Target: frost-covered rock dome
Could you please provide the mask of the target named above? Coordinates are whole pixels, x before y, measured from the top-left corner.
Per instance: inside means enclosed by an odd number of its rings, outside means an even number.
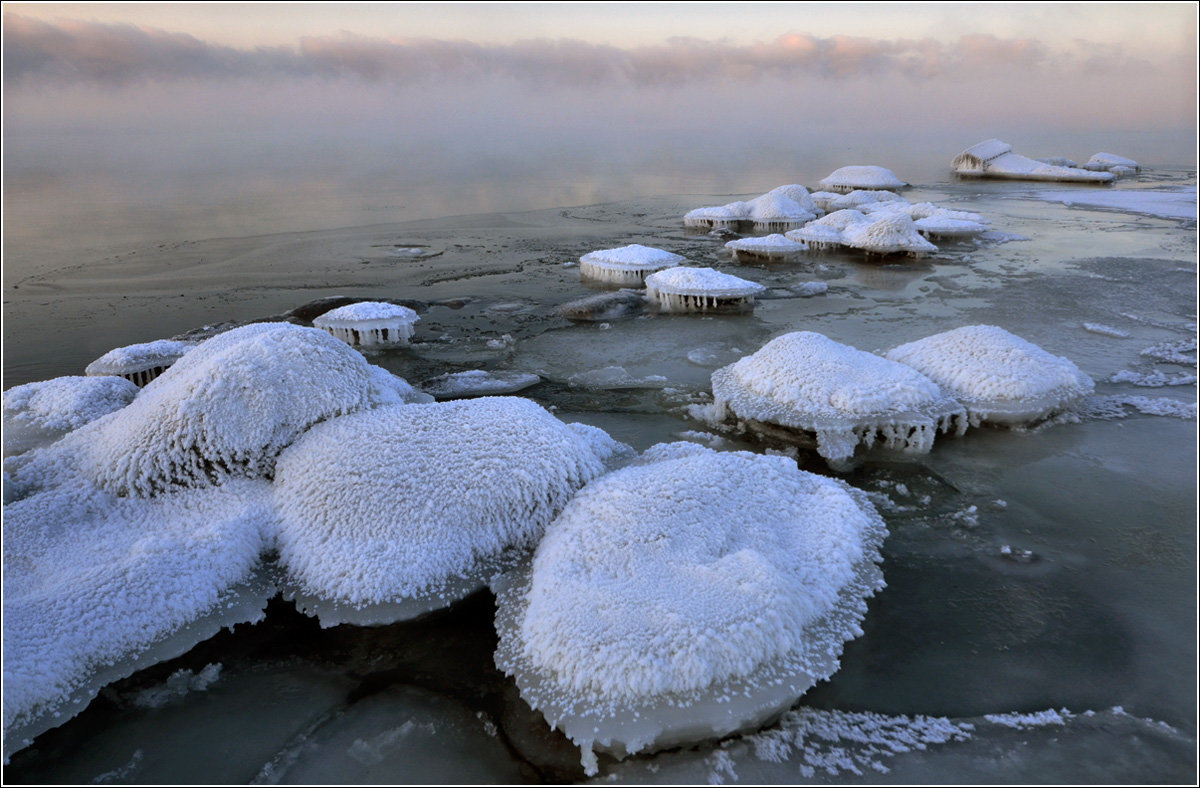
[[[781,193],[771,192],[749,201],[749,217],[756,229],[777,232],[795,228],[817,217],[816,212],[805,208],[795,201]]]
[[[712,229],[736,230],[740,222],[749,220],[749,204],[743,200],[720,206],[707,206],[691,210],[684,215],[684,227]]]
[[[843,232],[843,244],[873,254],[907,254],[911,256],[921,256],[938,251],[937,247],[921,235],[911,218],[907,214],[891,212],[869,217],[868,221],[849,225]]]
[[[649,274],[667,268],[679,265],[685,261],[682,256],[659,249],[636,244],[632,244],[612,249],[594,251],[580,257],[580,271],[583,276],[611,284],[628,285],[641,285]]]
[[[914,368],[938,383],[948,393],[964,403],[973,426],[985,422],[1010,425],[1036,421],[1068,407],[1094,390],[1094,382],[1066,358],[1055,356],[1035,345],[999,327],[987,325],[973,325],[952,330],[896,347],[886,353],[887,358]]]
[[[732,252],[735,260],[753,260],[784,261],[793,260],[809,248],[804,242],[792,240],[781,234],[772,234],[764,237],[749,237],[726,242],[725,247]]]
[[[159,375],[195,346],[194,343],[172,340],[157,340],[113,349],[88,365],[85,370],[85,374],[91,376],[117,376],[126,378],[139,386],[144,386]]]
[[[881,166],[871,165],[852,165],[839,168],[819,182],[822,187],[832,192],[847,193],[857,190],[889,190],[906,187],[907,183],[898,178],[894,172]]]
[[[964,431],[967,423],[965,410],[932,380],[908,366],[841,344],[815,332],[798,332],[782,335],[763,346],[759,351],[713,373],[714,418],[723,418],[727,410],[757,429],[756,423],[815,433],[819,455],[836,464],[850,459],[859,445],[869,447],[880,441],[885,447],[912,452],[929,452],[937,432]]]
[[[368,347],[407,344],[415,332],[415,324],[420,318],[412,308],[386,302],[358,302],[334,309],[313,319],[313,325],[350,345]]]
[[[128,379],[116,376],[68,376],[16,386],[3,393],[3,450],[5,455],[17,454],[50,442],[94,420],[124,407],[132,402],[138,391],[137,385]]]
[[[646,280],[648,298],[657,303],[661,310],[671,312],[704,311],[715,309],[747,309],[753,306],[755,296],[767,289],[762,285],[708,268],[679,267],[665,270],[651,275]]]
[[[356,351],[322,331],[284,323],[260,323],[232,330],[201,343],[144,388],[131,405],[87,425],[85,472],[107,490],[144,495],[153,494],[172,486],[191,486],[217,483],[229,477],[271,476],[276,455],[306,429],[319,421],[369,407],[383,399],[375,369]]]
[[[515,678],[523,698],[581,747],[587,772],[595,773],[594,749],[619,755],[708,739],[759,726],[788,707],[812,685],[836,672],[843,642],[860,635],[866,597],[883,586],[878,550],[887,528],[864,494],[841,482],[800,471],[791,459],[740,452],[720,453],[692,444],[659,444],[633,465],[602,477],[581,490],[549,528],[531,563],[498,581],[497,666]]]
[[[274,486],[281,515],[280,556],[301,607],[316,612],[326,627],[339,623],[375,624],[410,618],[447,605],[482,586],[512,553],[532,547],[575,491],[605,470],[605,461],[623,447],[595,427],[566,425],[534,402],[520,398],[498,397],[465,401],[381,408],[328,421],[313,428],[279,457]]]

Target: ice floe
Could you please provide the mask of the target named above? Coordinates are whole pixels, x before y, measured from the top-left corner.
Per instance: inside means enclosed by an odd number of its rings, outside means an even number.
[[[966,407],[972,425],[983,423],[1010,425],[1034,423],[1068,407],[1093,392],[1094,382],[1068,359],[1052,355],[1041,348],[999,327],[973,324],[895,347],[885,354],[888,359],[911,366],[934,381]]]
[[[753,308],[755,296],[767,289],[762,285],[708,268],[676,267],[653,274],[646,279],[647,295],[662,311],[679,312]]]
[[[138,386],[126,378],[114,376],[68,376],[16,386],[3,393],[3,451],[5,455],[17,454],[54,441],[71,431],[128,405],[138,393]]]
[[[157,340],[113,349],[89,364],[84,371],[87,376],[117,376],[125,378],[143,387],[195,346],[195,343],[172,340]]]
[[[353,346],[362,347],[376,347],[408,344],[415,331],[415,323],[421,319],[415,311],[407,307],[386,302],[359,302],[337,308],[317,317],[312,321],[314,326]]]
[[[282,521],[279,538],[280,559],[299,607],[317,615],[325,627],[340,623],[375,624],[410,618],[447,605],[484,585],[512,554],[533,546],[576,489],[604,471],[606,461],[623,447],[594,427],[566,425],[532,401],[507,396],[443,403],[386,407],[329,420],[311,429],[279,457],[274,488]]]
[[[1147,215],[1165,218],[1196,221],[1197,215],[1197,194],[1195,185],[1173,189],[1123,189],[1101,192],[1091,191],[1047,191],[1035,193],[1037,198],[1046,201],[1059,202],[1071,207],[1080,207]]]
[[[689,442],[653,446],[635,463],[585,486],[550,526],[531,563],[497,580],[497,666],[515,677],[523,697],[581,748],[588,774],[596,772],[595,750],[619,755],[718,737],[761,725],[791,705],[808,687],[836,672],[843,642],[860,635],[866,597],[883,586],[878,550],[887,528],[864,494],[839,481],[797,470],[794,460],[740,452],[717,452]]]
[[[848,193],[857,190],[890,190],[906,187],[907,183],[898,178],[894,172],[881,166],[871,165],[851,165],[839,168],[820,181],[820,185],[831,192]]]
[[[580,257],[580,271],[582,276],[611,284],[628,285],[641,285],[651,273],[682,264],[685,260],[682,256],[659,249],[636,244],[632,244],[612,249],[594,251]]]
[[[537,374],[506,371],[469,370],[461,372],[444,374],[422,381],[420,386],[423,391],[438,399],[446,399],[511,394],[541,383],[541,378]]]
[[[787,434],[787,430],[815,433],[818,454],[836,465],[850,459],[860,445],[867,449],[878,442],[888,448],[921,453],[931,450],[937,432],[963,432],[968,424],[964,408],[926,376],[907,366],[836,342],[816,332],[794,332],[773,339],[757,352],[712,373],[714,404],[705,414],[698,410],[694,414],[720,421],[730,413],[760,432]]]

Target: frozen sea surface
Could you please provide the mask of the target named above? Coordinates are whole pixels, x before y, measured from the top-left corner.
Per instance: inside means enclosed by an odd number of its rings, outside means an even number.
[[[943,437],[922,457],[873,456],[843,479],[869,494],[890,526],[882,567],[888,586],[871,601],[861,637],[847,644],[837,674],[808,692],[782,724],[747,737],[618,762],[601,758],[599,779],[626,782],[1194,782],[1196,757],[1196,252],[1194,171],[1160,170],[1109,190],[1050,189],[1017,183],[943,182],[915,186],[904,197],[984,214],[995,234],[946,244],[928,259],[872,260],[837,251],[757,267],[731,262],[721,239],[682,228],[684,212],[748,195],[701,194],[313,232],[197,241],[165,240],[102,254],[18,260],[6,284],[4,386],[74,374],[114,347],[271,316],[329,296],[404,301],[422,312],[412,346],[373,353],[370,360],[413,382],[471,370],[542,378],[522,392],[567,420],[593,424],[640,450],[662,441],[690,439],[721,450],[764,450],[764,446],[690,420],[687,406],[709,401],[709,375],[784,333],[805,329],[874,352],[967,324],[996,324],[1075,363],[1096,382],[1096,393],[1077,413],[1032,430],[976,429],[959,438]],[[277,599],[262,622],[219,634],[177,659],[144,670],[106,689],[83,713],[16,753],[4,770],[5,782],[569,782],[583,779],[578,751],[525,705],[514,686],[492,666],[494,602],[486,590],[429,619],[382,627],[320,627]],[[575,260],[589,251],[634,243],[653,246],[769,287],[751,314],[667,315],[640,309],[618,310],[598,321],[567,320],[558,307],[606,291],[582,281]],[[796,454],[805,470],[831,473],[812,452]]]

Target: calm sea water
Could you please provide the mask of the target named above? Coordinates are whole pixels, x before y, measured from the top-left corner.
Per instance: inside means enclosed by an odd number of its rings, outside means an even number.
[[[1196,222],[1070,207],[1040,198],[1057,185],[951,181],[948,158],[973,139],[943,149],[850,139],[810,154],[779,148],[703,157],[563,151],[484,162],[431,155],[424,166],[375,165],[365,157],[263,152],[251,170],[216,142],[187,168],[165,154],[160,167],[114,153],[122,146],[91,140],[55,161],[30,141],[6,150],[4,386],[75,373],[113,346],[156,339],[213,323],[267,316],[328,295],[464,301],[428,308],[414,346],[371,359],[414,382],[446,372],[475,368],[536,371],[547,381],[525,393],[568,419],[594,423],[639,449],[706,430],[680,412],[688,397],[707,390],[709,373],[789,330],[814,330],[861,349],[878,350],[962,325],[994,323],[1073,361],[1098,383],[1090,416],[1034,431],[974,430],[914,460],[873,460],[844,478],[872,494],[890,527],[883,568],[889,586],[872,601],[861,638],[847,645],[840,671],[800,701],[853,729],[851,714],[932,715],[975,726],[973,737],[886,759],[897,781],[1186,782],[1194,780],[1196,721],[1196,459],[1195,384],[1151,387],[1128,380],[1195,376],[1194,364],[1168,363],[1142,352],[1160,345],[1186,350],[1196,333]],[[5,771],[6,782],[568,781],[582,778],[574,748],[550,731],[492,666],[491,598],[485,593],[429,620],[380,628],[323,630],[277,601],[264,623],[224,634],[106,691],[86,712],[15,756]],[[810,186],[842,163],[881,163],[917,185],[904,196],[983,214],[997,233],[980,243],[947,244],[931,259],[873,262],[841,252],[768,268],[732,264],[716,239],[681,228],[683,212],[796,181]],[[588,251],[636,242],[659,246],[773,288],[751,315],[708,317],[654,315],[575,325],[553,315],[555,306],[590,293],[569,264]],[[623,781],[871,781],[843,766],[810,773],[804,755],[776,763],[746,742],[733,742],[602,766]],[[1159,163],[1114,190],[1195,187],[1195,170]],[[571,385],[614,366],[636,379],[659,374],[668,383],[634,388]],[[1066,708],[1061,722],[1014,729],[984,716]],[[180,670],[192,671],[157,705],[138,700]],[[840,743],[852,764],[883,758],[848,739]],[[829,283],[825,295],[802,298],[787,288],[809,280]],[[1032,155],[1077,154],[1050,140]],[[507,334],[515,340],[497,349],[486,342]],[[819,461],[802,457],[804,468],[827,473]]]

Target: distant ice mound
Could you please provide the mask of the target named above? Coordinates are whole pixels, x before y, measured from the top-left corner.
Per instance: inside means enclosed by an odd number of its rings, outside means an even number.
[[[387,302],[367,302],[354,303],[331,310],[313,319],[313,326],[327,332],[350,345],[361,347],[382,347],[408,344],[415,331],[415,323],[421,319],[414,310],[408,307]]]
[[[358,352],[323,331],[282,323],[261,323],[232,330],[201,343],[143,389],[131,405],[85,427],[90,431],[83,470],[102,486],[115,492],[150,495],[171,487],[211,484],[233,477],[270,477],[276,455],[310,426],[325,419],[373,406],[380,377]]]
[[[1110,153],[1101,152],[1094,154],[1083,167],[1088,170],[1114,172],[1118,167],[1130,172],[1123,174],[1138,173],[1141,169],[1139,163],[1131,159]]]
[[[766,290],[765,286],[708,268],[678,267],[665,270],[651,275],[646,280],[648,298],[657,304],[662,311],[679,312],[719,310],[739,310],[752,308],[756,295]]]
[[[658,444],[632,465],[602,477],[581,490],[549,528],[531,563],[497,580],[497,666],[515,678],[523,698],[581,747],[586,772],[596,773],[595,749],[618,756],[715,738],[760,726],[792,705],[808,688],[836,672],[843,643],[860,635],[867,597],[884,586],[878,552],[887,528],[864,494],[839,481],[799,471],[791,459],[740,452],[716,452],[694,444]]]
[[[280,455],[276,471],[275,490],[281,515],[280,556],[300,607],[316,613],[325,627],[340,623],[377,624],[406,619],[447,605],[481,587],[514,553],[533,547],[550,521],[580,487],[605,470],[605,461],[624,448],[595,427],[566,425],[532,401],[508,396],[455,402],[382,408],[334,419],[316,426]]]
[[[128,405],[139,392],[136,384],[119,376],[66,376],[14,387],[3,393],[3,450],[5,455],[17,454],[38,446],[47,444],[84,425]]]
[[[74,437],[30,454],[55,453],[55,475],[41,490],[5,505],[3,523],[4,564],[3,637],[4,757],[28,745],[32,738],[77,714],[101,688],[144,667],[180,655],[226,626],[259,619],[275,588],[260,571],[259,557],[273,539],[274,519],[266,481],[235,480],[219,487],[180,490],[149,499],[114,495],[86,482],[75,463],[79,455],[63,445]]]
[[[972,325],[952,330],[896,347],[885,354],[888,359],[910,366],[935,381],[965,406],[972,424],[988,423],[1010,425],[1037,421],[1068,407],[1094,390],[1093,381],[1066,358],[1055,356],[1035,345],[999,327],[987,325]]]
[[[952,171],[961,176],[1041,181],[1058,181],[1100,183],[1110,183],[1114,176],[1106,172],[1093,172],[1083,169],[1046,163],[1015,153],[1009,144],[994,138],[976,144],[957,155],[951,162]]]
[[[623,285],[640,285],[653,272],[679,265],[686,259],[681,256],[659,249],[636,244],[631,244],[623,247],[596,251],[583,255],[580,259],[580,271],[582,276],[608,283]]]
[[[857,190],[891,190],[905,187],[909,185],[897,177],[893,171],[877,165],[852,165],[839,168],[820,181],[820,185],[831,192],[848,193]]]
[[[195,346],[194,343],[172,340],[159,340],[151,342],[132,345],[114,349],[105,354],[88,365],[85,370],[85,374],[91,376],[117,376],[125,378],[140,386],[144,386],[159,375]]]
[[[815,433],[818,454],[836,466],[849,460],[860,445],[866,449],[879,442],[887,448],[922,454],[931,449],[937,433],[954,430],[960,435],[968,426],[964,408],[926,376],[905,365],[838,343],[815,332],[798,332],[782,335],[763,346],[759,351],[712,373],[714,404],[711,415],[720,420],[728,410],[752,428],[773,435],[773,426]]]

